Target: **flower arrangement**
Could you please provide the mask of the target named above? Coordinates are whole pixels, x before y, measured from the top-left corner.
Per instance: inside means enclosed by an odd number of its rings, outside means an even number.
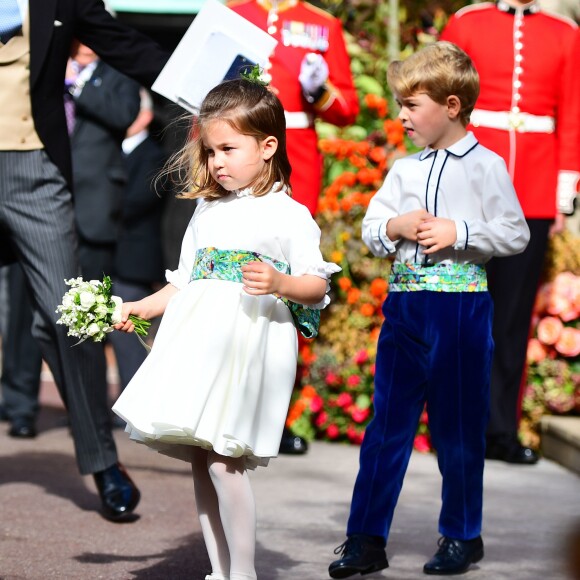
[[[580,414],[580,269],[577,264],[580,257],[580,240],[567,233],[553,238],[546,267],[547,279],[541,286],[537,296],[532,323],[532,334],[528,344],[527,357],[527,375],[522,404],[523,410],[520,433],[525,444],[537,448],[540,441],[540,419],[545,414]]]
[[[111,292],[112,285],[110,277],[104,276],[103,281],[94,280],[84,281],[81,277],[65,280],[66,284],[71,287],[64,295],[61,303],[55,311],[61,315],[56,323],[68,326],[67,335],[79,338],[79,343],[89,339],[95,342],[101,342],[107,334],[113,331],[113,326],[121,321],[122,299]],[[130,318],[135,326],[135,331],[138,337],[147,335],[151,322],[131,314]]]

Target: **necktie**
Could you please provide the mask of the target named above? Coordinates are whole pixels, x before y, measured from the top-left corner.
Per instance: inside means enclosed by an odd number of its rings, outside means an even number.
[[[22,28],[22,21],[18,3],[17,0],[0,0],[0,41],[5,44]]]

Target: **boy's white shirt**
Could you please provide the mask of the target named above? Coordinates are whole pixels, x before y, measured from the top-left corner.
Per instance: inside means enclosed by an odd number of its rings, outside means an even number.
[[[467,135],[446,149],[434,150],[428,147],[420,152],[396,161],[389,172],[383,185],[371,200],[362,225],[362,239],[374,255],[384,257],[395,254],[398,263],[423,263],[426,257],[417,243],[404,239],[393,241],[386,236],[386,226],[389,219],[415,210],[426,209],[434,216],[454,220],[458,237],[454,245],[429,256],[431,263],[483,264],[493,256],[505,256],[521,253],[526,247],[530,237],[529,230],[503,159],[480,144],[472,133],[468,131]]]

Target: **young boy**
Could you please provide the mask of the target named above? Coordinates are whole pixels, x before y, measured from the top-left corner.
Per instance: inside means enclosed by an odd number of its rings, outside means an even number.
[[[366,431],[360,454],[360,468],[354,489],[345,543],[336,550],[342,556],[328,567],[332,579],[373,572],[388,567],[385,548],[393,514],[408,463],[420,414],[427,402],[430,429],[443,479],[439,550],[423,569],[424,573],[442,575],[462,573],[484,556],[481,537],[482,493],[486,425],[488,417],[490,368],[493,346],[491,331],[493,307],[487,288],[484,264],[492,257],[522,253],[529,240],[529,231],[502,158],[480,145],[466,128],[479,92],[479,78],[470,58],[456,45],[440,41],[389,67],[387,80],[401,108],[399,116],[410,139],[424,150],[396,162],[370,204],[363,222],[362,240],[377,257],[395,256],[389,280],[389,295],[383,306],[385,319],[378,342],[373,419]]]

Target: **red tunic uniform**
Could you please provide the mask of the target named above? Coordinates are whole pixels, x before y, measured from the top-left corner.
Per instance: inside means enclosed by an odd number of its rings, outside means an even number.
[[[578,27],[572,20],[542,12],[534,1],[516,9],[501,1],[497,4],[486,3],[469,6],[457,12],[450,20],[441,37],[458,45],[470,55],[480,75],[481,89],[470,127],[482,144],[501,155],[505,159],[526,218],[533,219],[553,219],[557,209],[556,189],[559,180],[559,197],[574,190],[580,170],[580,47]]]
[[[227,6],[260,28],[269,32],[279,42],[270,60],[271,66],[272,86],[277,92],[287,114],[287,149],[292,168],[291,184],[294,198],[308,207],[312,214],[316,212],[322,177],[322,158],[318,148],[314,120],[315,116],[335,125],[344,126],[354,122],[359,110],[359,105],[350,70],[350,61],[346,51],[341,22],[326,12],[299,0],[282,1],[254,0],[235,0]],[[312,51],[323,56],[329,67],[328,89],[319,100],[311,105],[305,98],[298,79],[303,58]]]

